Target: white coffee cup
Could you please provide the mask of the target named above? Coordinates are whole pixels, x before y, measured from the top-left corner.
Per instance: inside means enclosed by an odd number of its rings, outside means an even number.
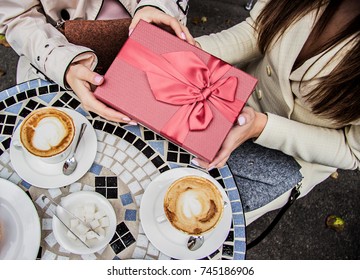
[[[20,125],[19,140],[14,140],[13,144],[16,149],[21,149],[25,156],[26,157],[32,157],[40,160],[46,163],[55,164],[65,160],[69,155],[73,147],[76,129],[74,122],[71,116],[65,112],[54,107],[46,107],[32,111]]]

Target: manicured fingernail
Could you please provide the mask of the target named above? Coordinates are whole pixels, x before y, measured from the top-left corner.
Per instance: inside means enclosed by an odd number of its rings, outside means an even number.
[[[241,116],[239,116],[238,120],[238,124],[241,126],[245,124],[246,122],[246,121],[245,117]]]
[[[132,33],[134,29],[129,29],[128,37],[129,36],[132,34]]]
[[[127,124],[133,125],[137,125],[137,122],[131,121]]]
[[[123,117],[122,119],[123,121],[127,121],[127,122],[131,120],[131,119],[127,117]]]
[[[103,78],[102,76],[98,75],[96,75],[94,79],[97,84],[102,82]]]
[[[199,163],[194,157],[191,161],[192,164],[196,166],[199,166]]]
[[[186,40],[186,36],[184,32],[181,33],[181,38],[184,40]]]

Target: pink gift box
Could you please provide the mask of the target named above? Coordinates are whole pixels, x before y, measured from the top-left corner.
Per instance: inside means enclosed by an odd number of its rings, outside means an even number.
[[[132,118],[144,126],[152,130],[196,156],[207,161],[213,160],[253,90],[257,82],[255,78],[165,31],[141,20],[120,51],[105,75],[105,82],[95,90],[95,95],[98,99]]]

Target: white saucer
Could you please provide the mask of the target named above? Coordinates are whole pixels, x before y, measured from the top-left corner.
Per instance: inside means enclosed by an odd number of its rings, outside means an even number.
[[[20,259],[18,260],[36,259],[39,250],[40,244],[41,231],[39,217],[33,203],[27,194],[18,186],[11,182],[4,179],[0,178],[0,223],[2,230],[2,238],[0,242],[0,260],[11,260]]]
[[[95,239],[87,240],[87,245],[91,248],[88,248],[78,240],[71,239],[67,235],[68,229],[54,216],[52,223],[54,235],[59,244],[65,249],[75,254],[89,254],[97,252],[109,244],[115,233],[116,227],[116,215],[113,207],[107,199],[99,193],[91,191],[78,191],[68,195],[61,200],[61,205],[72,213],[74,213],[76,208],[87,203],[94,203],[97,207],[99,209],[103,210],[106,215],[109,219],[109,226],[105,228],[106,232],[105,237],[100,240]],[[57,206],[57,214],[62,221],[70,228],[70,222],[71,216],[61,208]]]
[[[140,210],[140,220],[145,233],[149,240],[158,250],[171,257],[178,259],[199,259],[209,255],[221,246],[227,237],[231,226],[232,214],[229,199],[221,185],[212,177],[206,173],[192,168],[176,168],[167,171],[158,176],[149,184],[144,193],[141,201]],[[187,247],[187,241],[189,236],[174,229],[167,221],[160,223],[155,220],[164,214],[163,205],[163,201],[167,188],[176,180],[182,177],[190,175],[197,175],[208,179],[214,183],[222,194],[224,200],[228,205],[224,210],[222,218],[217,227],[211,232],[204,234],[205,242],[197,251],[190,251]]]
[[[76,127],[80,127],[83,122],[87,123],[87,127],[77,150],[76,157],[78,161],[78,165],[74,172],[70,175],[64,175],[62,172],[62,168],[64,161],[56,164],[49,164],[35,158],[26,157],[22,151],[14,147],[13,141],[19,140],[19,125],[13,134],[10,149],[10,158],[14,169],[21,178],[27,182],[37,187],[44,188],[58,188],[75,182],[83,176],[89,169],[93,163],[96,156],[97,148],[97,137],[94,129],[88,120],[82,115],[76,111],[64,108],[57,108],[64,111],[70,115],[73,119]],[[80,133],[77,130],[75,137]]]

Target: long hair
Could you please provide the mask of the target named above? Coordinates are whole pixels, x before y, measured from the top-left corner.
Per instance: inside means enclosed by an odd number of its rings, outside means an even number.
[[[360,36],[360,14],[353,19],[337,35],[331,38],[326,42],[319,49],[315,50],[316,54],[328,51],[336,45],[348,39],[347,45],[351,44],[352,49],[346,53],[339,63],[324,80],[315,87],[306,97],[314,113],[330,119],[339,126],[343,126],[359,119],[360,115]],[[321,6],[326,5],[324,11],[320,17],[312,32],[316,34],[321,34],[326,25],[338,7],[341,1],[335,0],[314,0],[310,1],[298,0],[271,0],[260,14],[256,23],[256,27],[259,32],[259,37],[258,41],[260,50],[264,53],[270,48],[289,26],[311,11],[315,11],[319,14]]]

